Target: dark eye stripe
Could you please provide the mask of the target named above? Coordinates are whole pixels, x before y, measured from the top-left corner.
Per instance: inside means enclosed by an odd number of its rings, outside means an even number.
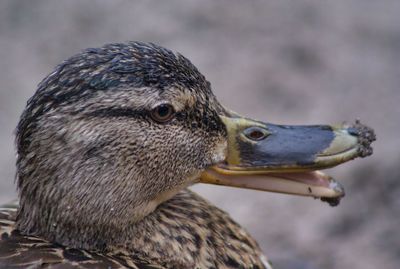
[[[136,110],[128,108],[103,108],[105,109],[100,109],[90,112],[86,113],[87,116],[98,117],[141,117],[148,113],[144,110]]]

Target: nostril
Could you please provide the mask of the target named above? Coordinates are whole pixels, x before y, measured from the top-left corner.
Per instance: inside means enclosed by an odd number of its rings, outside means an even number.
[[[254,141],[258,141],[262,140],[266,138],[268,134],[265,129],[255,127],[251,127],[244,130],[244,135],[245,133],[246,137]]]

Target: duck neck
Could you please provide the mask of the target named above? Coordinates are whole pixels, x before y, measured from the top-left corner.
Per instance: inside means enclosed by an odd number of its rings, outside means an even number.
[[[55,196],[47,196],[48,200],[44,201],[36,199],[32,196],[20,196],[20,207],[18,212],[16,226],[23,234],[39,236],[43,237],[48,240],[65,246],[90,250],[103,251],[114,249],[118,246],[132,240],[135,234],[141,234],[138,224],[146,220],[147,216],[153,213],[160,204],[164,203],[176,194],[179,190],[172,190],[164,192],[146,201],[134,199],[134,196],[118,197],[102,197],[108,202],[100,201],[96,202],[92,199],[88,199],[87,195],[82,195],[79,203],[75,203],[70,199],[66,199],[66,197],[51,199]]]
[[[161,265],[165,268],[226,268],[264,268],[262,253],[257,244],[246,231],[237,224],[224,212],[215,207],[199,196],[185,188],[168,200],[162,203],[152,212],[145,217],[122,228],[92,224],[87,226],[75,227],[75,223],[63,223],[53,226],[55,232],[40,235],[51,241],[60,242],[61,245],[110,253],[124,253],[144,260],[148,263]],[[18,227],[23,227],[23,222],[19,218]],[[23,214],[23,208],[19,214]]]

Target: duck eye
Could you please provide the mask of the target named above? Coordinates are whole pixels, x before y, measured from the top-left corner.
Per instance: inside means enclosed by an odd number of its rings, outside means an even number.
[[[160,123],[164,123],[170,121],[173,117],[175,113],[174,108],[169,104],[161,104],[153,109],[151,112],[151,116],[153,120]]]

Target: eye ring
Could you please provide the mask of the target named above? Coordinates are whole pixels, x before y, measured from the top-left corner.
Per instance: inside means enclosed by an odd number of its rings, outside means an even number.
[[[165,123],[171,120],[174,116],[175,115],[175,111],[172,105],[167,103],[163,104],[161,104],[152,109],[151,114],[151,118],[155,121],[159,123]]]

